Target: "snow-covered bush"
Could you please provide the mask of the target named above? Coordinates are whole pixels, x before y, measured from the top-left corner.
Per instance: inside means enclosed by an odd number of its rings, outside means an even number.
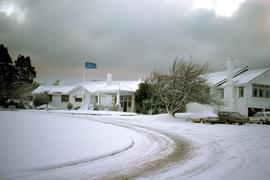
[[[77,106],[72,109],[77,110],[78,110],[82,107],[79,106]]]

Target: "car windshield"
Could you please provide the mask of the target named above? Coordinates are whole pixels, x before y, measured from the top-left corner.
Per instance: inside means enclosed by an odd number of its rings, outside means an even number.
[[[259,112],[258,112],[254,114],[253,117],[262,117],[262,114]]]
[[[240,117],[242,115],[240,113],[234,112],[230,114],[235,117]]]

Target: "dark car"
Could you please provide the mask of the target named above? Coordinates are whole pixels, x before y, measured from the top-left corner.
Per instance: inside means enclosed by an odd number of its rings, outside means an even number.
[[[238,123],[240,125],[247,123],[249,121],[248,117],[242,116],[240,113],[236,112],[230,112],[222,111],[224,112],[219,112],[218,115],[219,119],[218,117],[220,123],[227,123],[231,124],[234,123]]]

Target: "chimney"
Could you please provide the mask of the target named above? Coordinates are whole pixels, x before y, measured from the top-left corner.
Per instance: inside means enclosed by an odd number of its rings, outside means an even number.
[[[228,58],[227,61],[227,81],[228,85],[232,85],[233,84],[233,80],[234,68],[234,62],[233,58]]]
[[[224,89],[224,97],[226,106],[225,110],[228,111],[236,111],[235,98],[235,91],[233,79],[234,66],[234,62],[233,58],[228,58],[227,61],[227,85]]]
[[[107,75],[107,85],[111,85],[112,83],[112,75],[113,74],[109,73]]]

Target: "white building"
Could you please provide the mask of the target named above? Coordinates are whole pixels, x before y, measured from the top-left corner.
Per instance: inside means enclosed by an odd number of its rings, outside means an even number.
[[[107,81],[91,81],[83,82],[79,84],[71,86],[63,86],[59,85],[47,86],[40,86],[32,92],[33,96],[37,94],[43,93],[47,93],[49,95],[50,99],[49,105],[61,109],[65,109],[70,102],[74,107],[80,107],[84,109],[93,109],[97,106],[99,109],[110,110],[118,110],[126,112],[135,112],[135,93],[141,80],[135,81],[112,81],[112,75],[108,73],[107,77]]]
[[[270,111],[270,68],[259,69],[251,70],[247,67],[240,68],[235,70],[233,64],[233,59],[227,59],[227,71],[211,73],[206,76],[208,81],[212,85],[211,93],[215,93],[219,98],[223,99],[224,104],[216,109],[219,111],[235,111],[240,113],[243,115],[250,116],[259,111]]]

